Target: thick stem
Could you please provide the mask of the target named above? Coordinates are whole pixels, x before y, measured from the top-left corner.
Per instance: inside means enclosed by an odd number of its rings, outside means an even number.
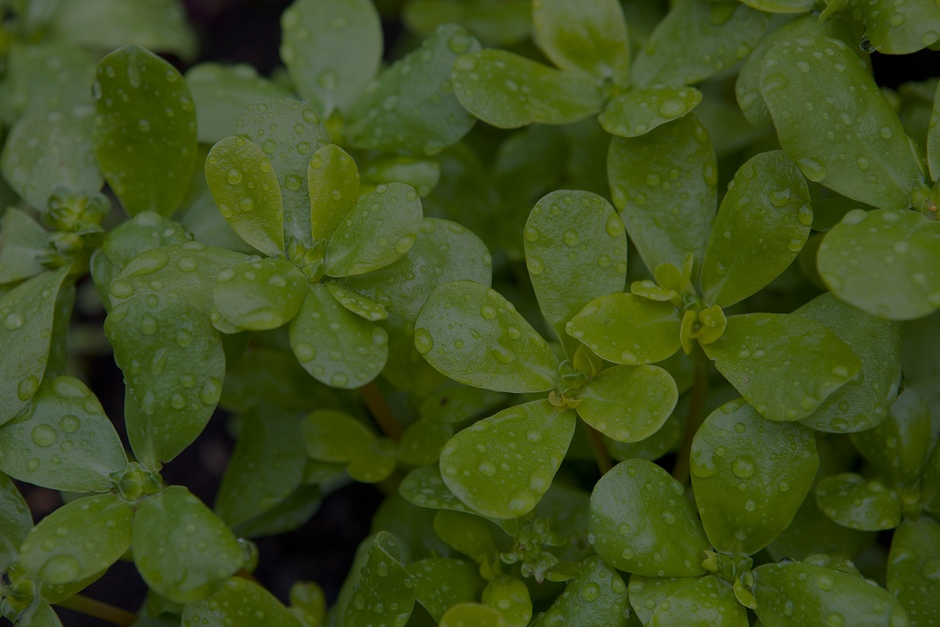
[[[579,420],[580,424],[584,427],[595,453],[595,456],[598,468],[602,476],[606,474],[614,466],[606,446],[600,433],[582,420]]]
[[[403,429],[401,425],[395,417],[388,405],[382,393],[373,381],[360,388],[361,397],[369,410],[373,418],[385,436],[396,442],[400,441],[403,435]]]
[[[672,473],[673,477],[683,484],[688,484],[690,477],[690,462],[692,441],[703,421],[708,389],[709,361],[699,345],[695,343],[693,353],[694,374],[693,383],[683,439]]]
[[[112,605],[81,595],[77,594],[54,604],[60,607],[98,618],[102,620],[116,625],[127,626],[133,625],[138,619],[137,615]]]

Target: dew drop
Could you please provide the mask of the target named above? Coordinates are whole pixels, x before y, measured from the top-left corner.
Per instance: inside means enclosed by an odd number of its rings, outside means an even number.
[[[753,476],[755,470],[754,463],[746,458],[742,457],[735,460],[732,464],[732,471],[738,478],[748,478]]]
[[[31,437],[34,443],[38,446],[44,448],[51,446],[55,441],[57,437],[57,433],[55,429],[49,425],[45,424],[41,424],[34,427],[31,432]]]
[[[229,183],[233,185],[237,185],[241,183],[243,179],[243,176],[241,171],[235,168],[230,168],[226,175],[226,179]]]
[[[24,325],[25,321],[23,314],[19,312],[12,312],[5,317],[4,322],[5,328],[12,331],[20,328]]]
[[[497,314],[496,308],[490,305],[482,305],[480,312],[481,317],[485,319],[490,320],[495,318]]]
[[[39,381],[36,376],[28,375],[19,382],[17,388],[17,395],[20,401],[25,402],[34,396],[39,386]]]
[[[433,339],[428,331],[422,327],[415,330],[414,339],[415,346],[419,353],[423,355],[427,354],[433,347]]]

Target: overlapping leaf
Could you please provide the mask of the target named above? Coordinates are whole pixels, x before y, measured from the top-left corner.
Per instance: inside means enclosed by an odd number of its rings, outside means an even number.
[[[604,369],[584,386],[577,397],[581,402],[577,407],[578,414],[589,425],[618,442],[637,442],[653,435],[669,417],[676,405],[678,393],[674,380],[664,369],[654,366],[618,366]]]
[[[298,312],[306,295],[308,287],[307,279],[297,267],[283,259],[268,258],[255,261],[246,261],[220,271],[213,293],[213,324],[219,329],[228,333],[244,330],[266,330],[279,327],[291,320]]]

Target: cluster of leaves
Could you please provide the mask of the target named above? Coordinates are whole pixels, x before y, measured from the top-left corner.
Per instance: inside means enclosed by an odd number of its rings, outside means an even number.
[[[570,0],[408,0],[400,5],[402,53],[384,67],[381,16],[370,0],[296,0],[282,15],[281,71],[266,79],[245,66],[198,63],[182,73],[150,49],[192,62],[196,40],[175,0],[9,1],[1,1],[0,314],[0,613],[15,624],[60,625],[51,604],[101,613],[79,593],[120,559],[132,559],[150,592],[137,614],[111,612],[114,623],[156,625],[496,625],[930,625],[940,613],[940,226],[940,89],[935,78],[889,90],[873,82],[869,54],[909,54],[940,45],[940,9],[930,3],[781,0],[574,1]],[[250,538],[279,534],[306,524],[327,494],[353,481],[375,484],[387,494],[335,600],[310,581],[295,583],[287,607],[250,575],[257,558]],[[211,510],[183,486],[165,485],[159,472],[198,438],[220,407],[238,438]],[[126,448],[88,385],[73,310],[99,308],[106,322],[90,332],[123,370]],[[14,480],[63,492],[65,504],[35,525]]]

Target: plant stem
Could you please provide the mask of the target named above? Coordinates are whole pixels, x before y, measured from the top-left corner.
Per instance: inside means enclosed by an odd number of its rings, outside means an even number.
[[[692,441],[703,421],[708,387],[709,360],[700,347],[696,342],[693,353],[694,375],[689,406],[682,443],[672,473],[673,477],[684,485],[688,483],[690,478],[690,462]]]
[[[54,604],[60,607],[98,618],[116,625],[127,626],[133,625],[138,619],[137,615],[107,603],[84,596],[79,593]]]
[[[600,433],[582,420],[578,420],[584,428],[593,447],[598,468],[602,476],[606,474],[614,466],[602,437]]]
[[[382,393],[373,381],[360,388],[361,396],[376,423],[384,434],[389,438],[396,442],[400,441],[403,435],[403,429],[401,425],[395,417],[388,405]]]

